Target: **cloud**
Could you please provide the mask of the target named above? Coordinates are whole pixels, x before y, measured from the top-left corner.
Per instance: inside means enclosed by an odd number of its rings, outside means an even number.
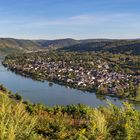
[[[130,38],[139,37],[140,33],[139,24],[140,26],[140,15],[135,13],[102,13],[98,14],[86,14],[73,16],[62,18],[55,18],[35,19],[27,19],[17,20],[13,19],[9,20],[3,20],[0,24],[1,27],[7,26],[5,27],[12,36],[15,32],[18,36],[29,38],[30,35],[30,38],[49,38],[61,38],[65,37],[84,38],[116,38]],[[5,32],[3,29],[6,29],[2,27],[3,33],[4,32]]]
[[[77,16],[74,16],[65,18],[53,19],[45,19],[41,20],[27,21],[23,22],[23,24],[20,24],[20,28],[22,25],[22,27],[27,28],[42,28],[50,26],[73,26],[84,25],[92,23],[94,19],[94,16],[86,15],[81,15]]]
[[[78,26],[80,27],[85,26],[83,27],[94,26],[92,27],[101,26],[110,26],[110,27],[114,25],[115,26],[121,27],[122,26],[131,26],[135,24],[136,25],[140,24],[140,16],[136,14],[122,13],[119,13],[115,14],[108,14],[84,15],[79,15],[70,17],[55,19],[44,19],[29,21],[31,20],[23,21],[24,22],[19,21],[19,23],[18,27],[27,28],[25,29],[36,28],[44,28],[57,26],[62,27],[73,27],[73,28]]]

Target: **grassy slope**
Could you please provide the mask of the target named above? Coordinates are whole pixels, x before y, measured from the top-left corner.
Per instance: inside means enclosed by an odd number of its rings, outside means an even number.
[[[0,38],[0,54],[7,54],[17,52],[23,52],[27,51],[38,50],[41,46],[33,41],[29,40],[22,40],[7,38]]]

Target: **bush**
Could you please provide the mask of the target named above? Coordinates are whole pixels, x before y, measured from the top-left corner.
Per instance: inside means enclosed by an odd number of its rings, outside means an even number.
[[[22,101],[20,100],[22,100],[22,96],[17,93],[15,95],[15,99],[18,100]]]
[[[2,84],[0,86],[0,90],[7,93],[8,91],[7,87],[6,89]]]

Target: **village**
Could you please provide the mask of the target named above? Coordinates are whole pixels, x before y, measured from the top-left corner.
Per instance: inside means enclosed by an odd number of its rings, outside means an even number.
[[[84,65],[84,60],[79,60],[76,64],[76,62],[72,60],[68,61],[64,59],[62,60],[57,61],[51,58],[52,57],[48,57],[44,60],[42,56],[42,59],[33,59],[32,57],[22,61],[25,63],[20,63],[15,59],[10,59],[10,62],[5,60],[3,64],[12,70],[23,75],[32,77],[33,78],[39,80],[48,80],[53,82],[57,82],[57,83],[66,85],[70,87],[79,89],[83,90],[92,91],[90,92],[96,91],[96,93],[103,94],[107,94],[114,95],[122,97],[135,97],[137,93],[136,92],[138,85],[139,87],[140,81],[140,75],[133,75],[122,72],[117,72],[112,70],[112,65],[108,64],[105,60],[99,59],[96,61],[92,61],[86,62],[88,65],[88,67]]]

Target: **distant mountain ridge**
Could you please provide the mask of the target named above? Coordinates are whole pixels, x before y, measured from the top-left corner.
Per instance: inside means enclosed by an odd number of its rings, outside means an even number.
[[[34,51],[42,49],[52,49],[60,51],[80,51],[78,52],[87,51],[108,51],[116,53],[120,53],[129,52],[135,54],[140,54],[140,39],[126,39],[122,40],[116,39],[93,39],[77,40],[69,38],[64,39],[50,40],[25,40],[21,39],[5,38],[0,38],[0,54],[6,54],[14,52],[21,52]]]
[[[107,39],[102,40],[98,39],[100,40],[83,40],[79,41],[80,43],[73,45],[62,47],[63,48],[58,48],[59,52],[60,50],[67,51],[80,51],[78,52],[87,51],[107,51],[115,53],[124,53],[128,52],[134,54],[140,54],[140,39],[134,40],[105,40]]]
[[[106,42],[110,41],[110,42],[114,40],[104,39],[89,39],[81,40],[77,40],[70,38],[65,38],[67,39],[63,39],[49,40],[36,40],[35,42],[39,44],[41,46],[46,48],[49,47],[57,47],[55,48],[68,47],[74,45],[88,43],[95,42],[108,41]]]
[[[80,40],[70,39],[72,38],[68,38],[66,39],[49,40],[40,40],[34,41],[37,43],[41,46],[46,48],[49,47],[54,47],[58,48],[71,46],[72,45],[79,44],[80,42]]]

